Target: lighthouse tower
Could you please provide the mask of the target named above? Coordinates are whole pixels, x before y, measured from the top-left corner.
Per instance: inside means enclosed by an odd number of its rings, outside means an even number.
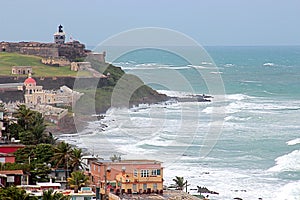
[[[64,27],[61,25],[59,25],[58,30],[59,31],[54,34],[54,42],[57,44],[64,44],[65,42],[65,32],[63,32],[62,28]]]

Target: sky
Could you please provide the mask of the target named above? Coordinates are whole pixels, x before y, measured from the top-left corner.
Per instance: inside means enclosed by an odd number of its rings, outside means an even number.
[[[300,0],[179,0],[85,0],[8,0],[0,0],[1,15],[0,18],[0,41],[28,41],[53,42],[53,33],[57,31],[57,25],[62,24],[67,36],[80,41],[88,46],[94,46],[111,36],[130,29],[148,27],[158,27],[172,29],[183,33],[189,36],[202,45],[223,45],[300,45]]]

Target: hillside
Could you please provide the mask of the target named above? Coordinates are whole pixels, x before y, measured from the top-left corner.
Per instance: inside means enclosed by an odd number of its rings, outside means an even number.
[[[37,82],[38,85],[42,85],[44,89],[58,89],[61,85],[66,85],[69,87],[84,93],[78,103],[79,105],[83,105],[87,104],[94,105],[97,113],[102,113],[112,106],[116,107],[125,106],[130,106],[142,103],[154,103],[167,100],[167,96],[160,94],[151,88],[147,86],[136,76],[127,74],[120,68],[107,63],[103,64],[94,60],[87,60],[91,62],[92,68],[104,74],[110,74],[109,78],[105,79],[102,79],[90,77],[80,77],[79,79],[77,72],[70,71],[68,67],[56,67],[44,65],[40,62],[41,57],[29,55],[25,55],[14,53],[10,53],[0,52],[0,83],[17,83],[24,82],[28,75],[11,75],[11,66],[33,66],[33,76]],[[23,101],[23,93],[16,95],[16,92],[5,92],[0,95],[2,100],[6,101],[13,100],[18,100]],[[83,108],[79,107],[79,111],[85,114],[92,112],[84,107]],[[113,93],[118,95],[112,98]]]
[[[40,62],[42,58],[37,56],[18,54],[19,53],[14,53],[0,52],[0,76],[18,76],[16,75],[12,75],[11,72],[11,67],[14,66],[32,66],[34,76],[43,76],[43,77],[47,76],[51,77],[52,76],[76,76],[78,72],[70,71],[70,66],[61,67],[57,67],[49,66],[45,65]]]

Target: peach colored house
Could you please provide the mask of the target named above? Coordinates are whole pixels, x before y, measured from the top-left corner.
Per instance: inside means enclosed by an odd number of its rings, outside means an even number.
[[[95,161],[91,163],[91,183],[95,186],[100,188],[100,193],[105,195],[105,188],[107,193],[112,192],[118,195],[121,193],[125,193],[130,194],[134,193],[138,194],[161,193],[163,192],[163,167],[161,166],[161,162],[153,160],[125,160],[113,162],[100,160],[101,161]]]

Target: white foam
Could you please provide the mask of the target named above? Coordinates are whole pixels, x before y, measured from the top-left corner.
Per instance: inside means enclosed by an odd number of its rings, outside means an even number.
[[[164,66],[163,67],[159,67],[160,69],[164,69],[177,70],[189,69],[192,67],[186,66],[175,66],[177,67],[173,66],[166,66],[168,67]]]
[[[268,171],[275,172],[295,171],[300,171],[300,150],[294,150],[294,151],[290,153],[279,157],[275,159],[276,163],[276,165],[269,169],[268,170]]]
[[[202,63],[201,61],[201,64],[206,65],[212,65],[214,63],[208,62],[203,61]]]
[[[229,94],[231,95],[226,95],[226,98],[232,100],[236,100],[241,101],[241,100],[253,98],[253,97],[243,94]]]
[[[209,73],[213,74],[222,74],[224,72],[216,71],[214,71]]]
[[[287,142],[287,145],[292,146],[293,145],[300,144],[300,138],[296,138],[296,139],[291,140]]]
[[[212,67],[207,67],[199,65],[187,65],[190,66],[193,68],[198,69],[212,69]]]
[[[231,67],[236,66],[234,64],[230,63],[223,65],[226,67]]]
[[[227,116],[226,118],[225,116],[225,121],[246,121],[251,119],[251,117],[244,118],[240,117],[231,116]]]
[[[264,63],[263,66],[266,66],[271,67],[275,66],[275,64],[270,62],[266,62],[268,63]]]
[[[166,94],[167,96],[174,97],[186,97],[192,95],[191,93],[181,91],[177,91],[163,90],[157,90],[158,92],[162,94]]]
[[[171,166],[166,167],[164,171],[164,177],[166,185],[170,185],[174,183],[172,179],[176,176],[182,176],[186,180],[188,180],[189,188],[188,186],[188,191],[196,195],[196,191],[189,190],[192,189],[197,188],[197,186],[206,187],[210,190],[214,191],[219,192],[219,195],[210,195],[210,199],[215,199],[230,200],[236,197],[239,197],[243,199],[257,199],[260,197],[266,200],[273,200],[276,194],[276,192],[281,185],[278,185],[270,183],[261,183],[265,181],[264,180],[263,175],[261,171],[241,171],[234,169],[229,170],[225,169],[210,168],[208,167],[195,164],[185,165],[180,165],[180,163],[176,163]],[[254,177],[249,174],[256,174],[254,173],[260,174],[260,176]]]
[[[276,200],[299,200],[300,198],[300,181],[294,181],[296,182],[292,182],[285,185],[281,188],[279,190],[277,193],[277,195]]]

